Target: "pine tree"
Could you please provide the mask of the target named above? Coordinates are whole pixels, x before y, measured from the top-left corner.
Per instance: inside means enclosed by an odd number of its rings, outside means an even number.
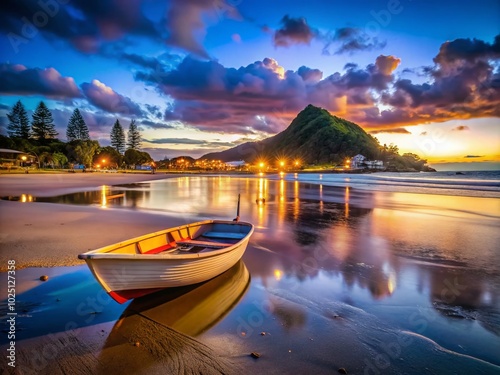
[[[69,142],[79,140],[85,141],[90,139],[88,128],[85,122],[78,109],[75,109],[68,123],[66,135]]]
[[[139,150],[139,149],[141,145],[141,135],[134,120],[132,120],[129,127],[128,134],[128,141],[127,145],[129,149]]]
[[[49,139],[54,139],[58,134],[55,129],[51,112],[47,107],[43,101],[41,101],[32,116],[32,134],[34,138],[42,142]]]
[[[17,137],[25,139],[28,139],[30,134],[30,127],[27,113],[23,105],[20,100],[13,106],[11,113],[7,115],[9,122],[8,126],[7,131],[10,137]]]
[[[112,128],[110,136],[111,144],[111,146],[115,148],[119,153],[123,154],[123,153],[125,149],[125,134],[123,129],[121,125],[117,119],[116,121]]]

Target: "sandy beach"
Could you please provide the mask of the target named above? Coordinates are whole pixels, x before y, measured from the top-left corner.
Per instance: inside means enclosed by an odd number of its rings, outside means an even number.
[[[290,181],[224,176],[196,176],[96,174],[30,175],[0,175],[0,196],[44,198],[83,191],[95,192],[84,196],[81,203],[0,201],[0,283],[7,285],[7,260],[16,260],[17,327],[16,368],[7,367],[8,358],[2,357],[2,367],[15,374],[113,374],[117,373],[146,374],[232,374],[337,373],[342,369],[354,374],[416,374],[431,368],[430,373],[499,373],[500,367],[495,361],[500,331],[497,258],[495,244],[499,239],[494,229],[498,222],[498,199],[370,192]],[[243,191],[242,213],[257,226],[242,263],[200,287],[189,288],[119,305],[107,296],[78,257],[78,253],[198,218],[234,215],[234,196]],[[112,188],[128,197],[121,203],[104,207],[93,203],[104,186],[133,184],[145,181],[153,183]],[[3,333],[0,350],[7,352],[10,344]],[[255,197],[266,196],[266,205],[256,205]],[[41,275],[50,276],[46,282],[39,281]],[[234,300],[221,303],[230,294]]]
[[[109,348],[103,349],[106,337],[94,334],[110,328],[108,323],[89,328],[70,327],[67,331],[23,341],[17,348],[17,364],[15,370],[11,368],[12,373],[27,374],[35,373],[56,374],[140,373],[189,373],[224,374],[237,373],[236,366],[222,357],[218,352],[184,334],[155,323],[137,314],[130,330],[122,331]],[[184,223],[182,219],[138,212],[131,215],[113,209],[103,210],[99,208],[40,203],[27,204],[11,201],[0,201],[0,272],[6,272],[8,260],[15,259],[17,271],[31,266],[28,279],[36,279],[43,274],[51,273],[43,268],[77,265],[81,265],[85,262],[77,259],[79,253],[132,237]],[[149,174],[89,174],[58,174],[0,175],[0,197],[11,196],[19,197],[23,194],[41,197],[59,195],[76,191],[100,189],[104,185],[126,184],[175,177],[171,175]],[[18,295],[24,290],[21,279],[17,291]],[[7,369],[6,359],[3,355],[1,368]]]

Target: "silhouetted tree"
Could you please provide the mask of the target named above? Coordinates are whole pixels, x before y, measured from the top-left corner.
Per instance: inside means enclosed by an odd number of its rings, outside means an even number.
[[[110,136],[111,144],[118,152],[122,154],[124,152],[125,148],[125,134],[123,129],[121,125],[117,119],[116,121],[112,128]]]
[[[55,129],[51,112],[47,107],[43,101],[41,101],[32,116],[32,136],[36,139],[43,143],[45,141],[50,139],[54,139],[58,134]]]
[[[7,131],[10,137],[18,137],[24,139],[29,139],[30,133],[30,128],[28,116],[23,104],[20,99],[13,107],[10,113],[7,115],[9,122],[7,129]]]
[[[129,149],[139,150],[139,149],[141,145],[141,135],[135,122],[135,120],[132,120],[129,127],[128,134],[128,140],[127,145]]]
[[[75,109],[72,115],[69,120],[66,133],[67,138],[69,142],[79,140],[85,141],[90,139],[89,132],[88,128],[79,110]]]

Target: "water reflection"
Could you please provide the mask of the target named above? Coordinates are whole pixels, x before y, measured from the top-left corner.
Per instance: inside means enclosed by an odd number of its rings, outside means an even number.
[[[238,302],[245,294],[250,284],[250,273],[241,259],[236,265],[224,273],[204,283],[185,287],[167,289],[145,297],[133,300],[116,323],[108,338],[107,343],[113,343],[127,335],[127,331],[133,331],[135,323],[131,317],[139,315],[162,325],[194,337],[204,332],[221,320]]]
[[[500,252],[496,251],[500,238],[498,227],[498,201],[482,198],[435,196],[358,190],[349,186],[338,187],[304,182],[295,177],[290,180],[260,176],[252,179],[227,176],[210,177],[185,177],[139,184],[105,187],[98,191],[73,194],[60,197],[31,200],[64,203],[101,205],[105,196],[106,207],[140,210],[153,210],[168,214],[182,215],[189,221],[208,218],[234,218],[238,193],[241,193],[241,218],[256,224],[256,229],[244,259],[252,276],[266,288],[289,282],[294,283],[294,292],[311,281],[316,286],[315,291],[327,290],[350,303],[395,303],[399,301],[405,306],[426,305],[442,316],[451,320],[457,308],[462,315],[471,310],[488,332],[498,335],[499,317],[499,276]],[[460,285],[468,286],[452,300],[440,297],[447,279],[453,281],[457,275]]]
[[[499,349],[500,305],[500,262],[498,220],[498,201],[485,198],[452,197],[368,191],[361,191],[351,186],[334,187],[326,185],[324,179],[317,184],[301,182],[297,175],[289,181],[284,178],[271,179],[261,176],[252,179],[226,176],[212,178],[188,177],[138,184],[104,187],[97,191],[44,199],[26,197],[20,200],[96,205],[127,210],[150,210],[184,217],[188,221],[210,218],[234,218],[237,196],[241,193],[241,218],[256,224],[256,229],[243,259],[252,277],[252,292],[260,291],[258,305],[265,304],[276,325],[288,332],[306,331],[313,319],[310,308],[340,301],[373,315],[398,329],[422,334],[448,349],[496,363],[495,356]],[[210,287],[206,299],[199,295],[203,289],[186,289],[182,295],[160,294],[156,300],[139,300],[132,302],[109,336],[107,345],[122,342],[121,332],[132,332],[139,317],[150,315],[156,321],[166,318],[164,325],[177,325],[188,334],[197,335],[226,314],[232,314],[221,297],[232,294],[223,287],[210,298],[215,287]],[[236,320],[237,316],[215,325],[212,329]],[[235,298],[235,304],[244,305],[245,298]],[[301,304],[291,303],[291,295]]]

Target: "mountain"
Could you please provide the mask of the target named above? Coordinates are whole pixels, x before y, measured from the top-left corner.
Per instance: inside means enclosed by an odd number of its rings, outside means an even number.
[[[305,109],[301,111],[286,129],[276,135],[258,142],[249,142],[221,152],[205,154],[201,159],[212,159],[225,161],[244,160],[248,162],[254,162],[259,159],[273,160],[277,158],[300,159],[302,164],[342,163],[347,159],[361,153],[369,159],[377,158],[379,150],[379,143],[356,124],[332,115],[326,110],[309,104]]]

